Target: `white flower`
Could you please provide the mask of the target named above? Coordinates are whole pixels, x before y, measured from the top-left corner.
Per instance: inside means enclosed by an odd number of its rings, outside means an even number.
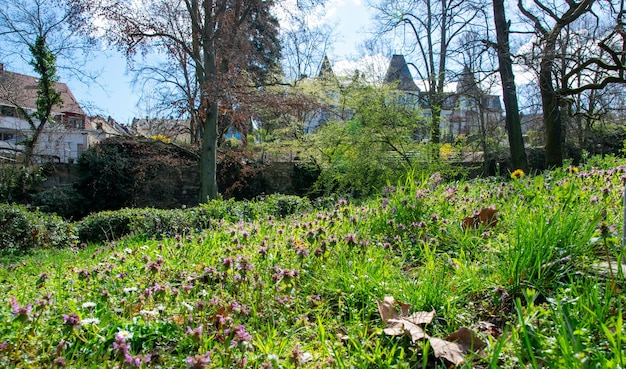
[[[88,319],[83,319],[81,320],[81,324],[84,325],[92,324],[96,325],[100,323],[100,320],[96,318],[86,318]]]
[[[92,308],[96,307],[96,303],[94,302],[86,302],[82,304],[82,308],[85,309]]]
[[[193,306],[185,302],[180,303],[186,308],[187,308],[187,310],[191,311],[193,310]]]
[[[279,360],[279,359],[278,355],[274,354],[268,354],[267,358],[268,358],[269,361],[273,361],[278,362]]]
[[[125,330],[120,330],[116,335],[116,337],[122,338],[125,340],[130,339],[133,337],[133,333],[130,332]]]
[[[299,360],[301,365],[311,361],[313,360],[313,355],[309,352],[304,352]]]
[[[132,254],[133,250],[129,248],[125,248],[124,251],[124,252],[128,254]]]
[[[140,310],[139,314],[149,316],[154,316],[158,315],[158,312],[153,310]]]
[[[126,293],[136,292],[138,289],[135,287],[127,287],[129,288],[125,288],[122,290]]]

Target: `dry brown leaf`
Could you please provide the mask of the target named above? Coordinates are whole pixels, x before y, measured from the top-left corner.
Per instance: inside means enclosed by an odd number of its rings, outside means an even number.
[[[410,311],[411,305],[402,303],[402,302],[399,301],[397,302],[401,309],[400,315],[403,316],[408,316]]]
[[[433,311],[429,312],[417,312],[412,314],[406,318],[406,320],[414,324],[426,324],[430,323],[434,319],[435,313],[434,309]]]
[[[173,322],[178,325],[182,325],[185,324],[185,316],[183,315],[177,315],[173,317]]]
[[[477,351],[481,350],[486,347],[486,343],[481,340],[473,331],[462,326],[459,330],[453,333],[444,340],[452,342],[459,344],[465,353],[472,351]]]
[[[430,338],[423,330],[423,329],[416,324],[415,324],[403,318],[401,319],[390,319],[389,323],[395,324],[399,324],[402,328],[402,334],[407,334],[411,336],[411,341],[414,342],[426,338]],[[397,332],[398,328],[394,327],[392,332]],[[384,330],[385,334],[389,328]],[[398,335],[397,333],[393,335]]]
[[[447,341],[439,338],[431,337],[429,341],[432,348],[436,357],[438,358],[442,357],[454,364],[457,365],[461,364],[465,362],[464,352],[459,344],[452,342]]]
[[[411,305],[400,302],[395,300],[394,296],[385,296],[383,301],[377,301],[379,312],[385,324],[390,319],[394,319],[400,317],[408,317]],[[400,306],[400,311],[396,308],[396,304]]]
[[[429,337],[419,325],[430,323],[434,317],[435,312],[417,312],[409,316],[411,306],[395,300],[393,296],[386,296],[382,301],[377,301],[379,312],[383,321],[386,326],[383,332],[388,335],[393,336],[405,334],[410,335],[413,342]],[[399,305],[401,311],[398,311],[396,305]]]
[[[393,336],[401,335],[405,334],[405,331],[403,325],[400,324],[385,328],[383,331],[386,335]]]
[[[492,207],[490,207],[481,209],[479,213],[471,217],[467,217],[463,219],[462,224],[462,228],[465,230],[472,228],[477,229],[481,227],[486,227],[490,228],[496,226],[498,221],[497,216],[498,210]]]
[[[379,312],[384,323],[387,324],[388,320],[397,318],[399,315],[395,306],[395,300],[393,296],[385,296],[383,301],[377,301]]]

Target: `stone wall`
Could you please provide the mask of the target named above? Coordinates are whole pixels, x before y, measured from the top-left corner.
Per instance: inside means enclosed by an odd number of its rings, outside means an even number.
[[[191,207],[198,204],[199,194],[199,175],[197,166],[178,167],[160,171],[158,177],[146,179],[142,184],[136,184],[132,203],[138,207],[172,208],[184,206]],[[314,183],[310,173],[301,171],[296,162],[276,162],[264,166],[259,172],[255,181],[255,190],[250,197],[277,193],[303,196],[308,194],[308,188]],[[79,173],[78,166],[73,164],[55,164],[47,168],[46,175],[47,180],[43,184],[43,190],[70,185],[79,180]]]

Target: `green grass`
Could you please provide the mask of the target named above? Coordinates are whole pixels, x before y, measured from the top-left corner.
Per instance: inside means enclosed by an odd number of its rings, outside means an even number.
[[[266,217],[262,205],[246,205],[251,216],[233,216],[225,204],[226,221],[206,222],[211,228],[170,237],[149,238],[144,233],[118,240],[65,249],[45,249],[28,255],[12,257],[0,266],[0,368],[38,368],[64,365],[74,368],[152,367],[157,368],[421,368],[450,367],[450,363],[434,356],[428,341],[411,342],[407,336],[386,336],[376,302],[389,295],[411,306],[411,311],[435,311],[435,319],[423,328],[430,336],[444,338],[463,326],[474,330],[488,346],[481,352],[468,355],[463,367],[490,368],[548,367],[553,368],[625,368],[623,273],[599,274],[594,271],[595,262],[621,257],[620,242],[624,163],[610,157],[596,163],[603,168],[582,167],[578,172],[564,169],[520,179],[480,179],[443,184],[429,179],[411,180],[391,186],[378,196],[357,204],[340,200],[329,206],[291,215],[297,202],[265,206],[285,208],[284,217]],[[462,230],[461,220],[490,205],[500,212],[496,226]]]

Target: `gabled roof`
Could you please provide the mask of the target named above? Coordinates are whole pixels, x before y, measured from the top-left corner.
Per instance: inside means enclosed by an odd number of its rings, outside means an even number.
[[[412,76],[407,64],[403,55],[393,55],[386,73],[384,81],[386,83],[392,84],[395,83],[399,83],[399,90],[406,91],[419,91],[419,89],[415,83]]]
[[[473,94],[474,95],[480,94],[481,92],[475,79],[474,73],[473,73],[468,66],[464,66],[463,70],[459,76],[456,90],[458,94],[462,94],[469,95]]]
[[[29,109],[36,110],[37,106],[36,104],[38,87],[38,78],[8,71],[0,69],[0,105],[19,106],[25,109]],[[62,104],[53,108],[54,112],[85,115],[85,113],[66,84],[65,83],[55,82],[54,89],[61,94]]]
[[[327,56],[325,55],[324,55],[320,69],[318,74],[318,78],[329,78],[327,77],[335,78],[335,74],[334,73],[330,62]]]

